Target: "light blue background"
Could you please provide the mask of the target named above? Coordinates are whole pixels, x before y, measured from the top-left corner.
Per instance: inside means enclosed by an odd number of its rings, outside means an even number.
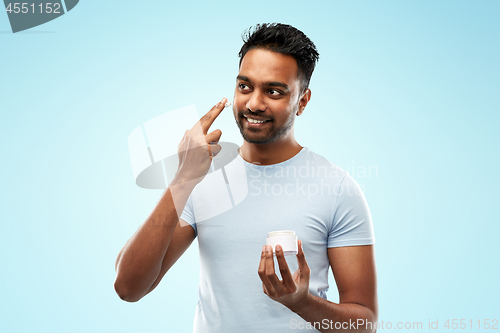
[[[6,13],[0,13],[0,159],[0,252],[0,331],[10,332],[191,332],[197,293],[198,269],[197,248],[194,244],[166,276],[156,290],[137,303],[122,302],[113,290],[115,259],[121,247],[151,212],[162,191],[138,189],[133,180],[127,145],[128,134],[140,124],[164,112],[193,103],[204,113],[223,96],[232,99],[242,31],[257,22],[287,22],[304,31],[317,45],[321,58],[311,82],[312,100],[296,124],[296,140],[349,171],[364,189],[374,220],[379,290],[380,320],[393,322],[438,321],[442,330],[445,319],[500,319],[498,300],[500,294],[498,194],[500,75],[500,3],[496,1],[426,1],[398,1],[252,2],[82,1],[69,13],[49,23],[16,35],[11,33]],[[212,127],[223,130],[223,140],[241,143],[231,112],[226,110]],[[329,299],[338,300],[333,278]]]

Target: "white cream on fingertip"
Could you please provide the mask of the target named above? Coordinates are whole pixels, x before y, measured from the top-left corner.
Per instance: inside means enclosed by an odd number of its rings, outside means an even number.
[[[230,107],[232,103],[231,102],[227,102],[224,107],[225,108],[229,107],[229,105]]]

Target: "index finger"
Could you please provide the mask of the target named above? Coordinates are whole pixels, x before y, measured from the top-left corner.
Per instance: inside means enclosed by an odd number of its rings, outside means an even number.
[[[261,260],[259,264],[258,274],[261,280],[262,281],[266,291],[269,296],[276,296],[276,292],[274,290],[266,274],[266,259],[267,255],[266,253],[267,249],[265,245],[262,250],[261,259]]]
[[[225,107],[227,100],[226,98],[223,98],[220,102],[215,105],[212,109],[203,116],[200,120],[203,132],[206,135],[208,132],[208,130],[212,124],[215,120],[220,114]]]

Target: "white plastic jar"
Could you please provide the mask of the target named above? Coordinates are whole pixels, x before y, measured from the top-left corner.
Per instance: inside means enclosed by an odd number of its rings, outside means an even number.
[[[269,232],[266,241],[266,245],[272,246],[274,256],[275,254],[275,247],[279,244],[282,248],[285,256],[290,255],[296,255],[298,252],[298,237],[296,236],[294,231],[286,230],[278,231]]]

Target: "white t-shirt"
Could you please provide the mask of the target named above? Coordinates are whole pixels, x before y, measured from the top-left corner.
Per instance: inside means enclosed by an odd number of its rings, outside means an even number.
[[[374,244],[373,226],[368,206],[359,185],[344,171],[321,156],[304,147],[300,152],[290,159],[278,164],[264,166],[247,163],[239,156],[223,168],[209,174],[195,189],[189,198],[181,218],[194,228],[199,242],[200,266],[199,300],[194,321],[194,332],[268,332],[273,333],[288,332],[304,320],[284,306],[272,300],[263,293],[262,284],[257,272],[263,244],[265,245],[268,231],[293,230],[302,242],[304,251],[311,273],[309,289],[312,294],[327,299],[329,262],[326,248]],[[287,256],[292,273],[298,268],[295,256]]]

